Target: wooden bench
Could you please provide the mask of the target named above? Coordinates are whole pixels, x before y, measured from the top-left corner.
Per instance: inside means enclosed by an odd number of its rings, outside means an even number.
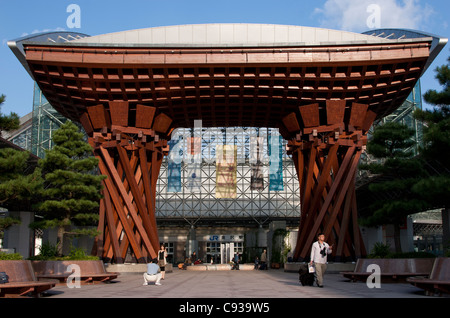
[[[414,276],[429,276],[431,272],[435,258],[411,258],[409,259],[358,259],[354,271],[346,272],[340,272],[340,274],[354,282],[359,280],[362,281],[366,281],[369,276],[373,274],[372,270],[368,273],[367,269],[369,265],[374,264],[380,266],[380,274],[381,282],[387,283],[398,282],[406,282],[406,278]]]
[[[450,258],[446,257],[440,257],[435,260],[431,273],[428,278],[424,277],[413,277],[407,278],[407,282],[408,282],[419,288],[424,289],[428,295],[439,293],[450,293]]]
[[[54,287],[58,282],[54,280],[51,280],[43,282],[36,279],[30,260],[0,260],[0,272],[5,272],[9,277],[9,282],[4,284],[0,284],[0,297],[13,297],[26,296],[30,295],[34,297],[38,297],[45,291]]]
[[[41,281],[51,279],[55,279],[59,280],[59,283],[66,283],[71,274],[74,278],[76,274],[73,270],[68,272],[68,265],[78,265],[80,269],[80,283],[84,284],[100,282],[109,282],[118,277],[119,273],[107,272],[102,261],[100,260],[90,260],[84,261],[68,260],[66,261],[32,261],[32,267],[37,278]]]

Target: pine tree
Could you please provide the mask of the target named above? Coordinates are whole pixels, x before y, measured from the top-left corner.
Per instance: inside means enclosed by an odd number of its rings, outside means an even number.
[[[436,78],[443,89],[439,92],[435,90],[428,90],[424,95],[424,100],[433,106],[433,110],[419,110],[414,113],[415,117],[424,123],[424,144],[421,153],[424,159],[432,169],[433,173],[416,184],[412,189],[418,196],[427,202],[427,209],[446,209],[448,214],[450,207],[450,56],[448,59],[449,63],[436,68]],[[444,228],[444,240],[450,240],[450,228]],[[444,244],[450,245],[450,241],[444,241]]]
[[[33,204],[39,200],[43,187],[43,180],[41,177],[41,169],[29,164],[30,153],[26,151],[21,151],[10,148],[4,148],[0,150],[0,206],[11,211],[32,211]]]
[[[83,134],[74,123],[68,121],[54,132],[53,141],[55,145],[52,149],[46,152],[45,158],[39,161],[39,166],[42,170],[45,181],[45,189],[43,193],[43,200],[38,206],[38,210],[44,217],[43,221],[37,222],[32,226],[42,228],[58,228],[58,245],[61,253],[64,242],[64,235],[97,235],[97,230],[85,231],[71,229],[71,225],[93,225],[98,219],[99,202],[101,195],[102,181],[105,177],[95,172],[98,165],[98,159],[92,156],[92,147],[83,140]]]
[[[410,139],[413,135],[414,131],[406,126],[395,122],[390,122],[378,127],[374,131],[373,138],[368,142],[367,149],[379,162],[360,166],[360,168],[382,176],[378,181],[372,182],[369,186],[369,190],[379,198],[379,199],[369,205],[369,215],[362,216],[360,220],[362,225],[371,226],[376,226],[390,224],[394,225],[394,239],[396,252],[401,252],[400,235],[400,226],[404,223],[406,216],[423,210],[425,203],[412,192],[411,188],[427,174],[423,167],[422,161],[418,158],[413,156],[413,152],[407,150],[415,143]]]
[[[0,138],[1,136],[2,131],[7,131],[14,130],[19,128],[20,124],[19,116],[16,113],[12,112],[8,115],[4,115],[0,113]],[[6,98],[5,95],[0,95],[0,109],[1,111],[1,106],[4,102]]]
[[[32,205],[39,200],[40,194],[43,188],[43,180],[41,177],[40,169],[35,169],[35,166],[29,163],[30,153],[26,151],[22,151],[10,148],[0,149],[0,207],[5,208],[9,211],[28,211],[32,212]],[[2,217],[0,220],[0,238],[2,237],[5,230],[12,225],[21,223],[20,219],[12,217]]]
[[[448,169],[450,168],[450,65],[445,65],[436,68],[438,83],[443,86],[443,90],[440,93],[435,90],[428,90],[424,95],[424,100],[435,107],[431,110],[417,110],[414,114],[416,118],[424,123],[424,145],[422,151],[422,155],[427,159],[436,160],[442,164]]]

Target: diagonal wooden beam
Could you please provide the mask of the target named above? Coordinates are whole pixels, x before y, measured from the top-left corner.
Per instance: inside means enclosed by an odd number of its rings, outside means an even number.
[[[343,184],[334,202],[335,204],[328,223],[324,231],[325,237],[327,237],[330,235],[332,227],[336,220],[337,216],[342,204],[344,199],[349,191],[351,194],[354,190],[350,188],[350,184],[354,184],[354,180],[357,166],[362,151],[356,150],[352,160],[352,163],[347,173]]]
[[[159,173],[162,162],[163,156],[154,150],[152,153],[152,157],[151,162],[152,162],[150,178],[151,189],[151,196],[153,200],[152,203],[152,209],[150,212],[150,216],[154,218],[153,219],[155,226],[156,226],[155,206],[155,202],[154,198],[156,198],[156,187]],[[157,157],[161,156],[161,158]]]
[[[155,242],[156,239],[151,235],[153,231],[151,221],[148,213],[147,208],[143,201],[138,185],[136,182],[135,176],[131,169],[129,160],[125,149],[117,145],[117,151],[119,155],[119,159],[125,172],[125,176],[132,193],[134,201],[136,204],[140,215],[142,220],[143,225],[152,243],[153,250],[157,250],[159,242]],[[151,256],[156,256],[155,254]]]
[[[313,216],[308,214],[309,200],[310,200],[314,179],[314,169],[316,158],[316,147],[312,147],[304,151],[308,153],[307,155],[302,154],[301,158],[305,161],[307,161],[307,166],[306,170],[304,174],[302,173],[303,179],[301,184],[300,182],[300,187],[301,211],[299,229],[299,236],[297,240],[299,242],[303,241],[307,231],[305,224],[309,224],[312,222],[308,221]],[[294,257],[298,258],[300,251],[301,245],[297,243],[294,253]],[[306,165],[306,162],[302,162],[301,166]],[[298,151],[301,152],[301,150]]]
[[[357,214],[357,209],[356,196],[354,193],[352,201],[352,214],[353,236],[354,244],[355,256],[358,258],[362,257],[361,256],[366,254],[366,252],[363,240],[361,235],[359,225],[358,227]]]
[[[121,257],[119,245],[119,240],[117,234],[115,230],[116,228],[114,219],[113,214],[113,208],[111,203],[111,199],[108,191],[105,186],[105,188],[103,191],[104,196],[105,208],[106,217],[109,228],[109,233],[113,254],[116,258],[116,262],[119,263],[123,263],[123,258]]]
[[[330,149],[325,161],[325,165],[322,167],[318,181],[314,190],[314,195],[308,210],[308,214],[313,213],[315,210],[323,193],[325,186],[327,182],[330,178],[330,174],[333,163],[337,160],[336,156],[339,146],[338,144],[334,144]]]
[[[129,223],[128,219],[126,216],[122,202],[120,202],[119,196],[114,185],[110,174],[105,164],[100,159],[99,164],[99,169],[102,174],[107,176],[107,179],[104,180],[106,187],[108,194],[110,197],[116,209],[117,214],[124,229],[126,235],[129,240],[135,254],[138,260],[142,262],[145,262],[138,244],[135,239],[133,230]],[[112,206],[109,211],[113,211]],[[111,236],[115,234],[111,234],[112,230],[110,232]],[[108,205],[106,210],[108,211]],[[104,202],[107,203],[107,201]]]
[[[336,156],[339,146],[338,144],[334,144],[330,149],[326,158],[324,166],[320,167],[321,168],[317,167],[317,164],[312,167],[311,156],[308,166],[308,175],[316,170],[318,174],[318,181],[316,182],[316,186],[312,189],[313,193],[313,198],[310,203],[302,201],[302,212],[301,219],[299,227],[299,236],[298,241],[303,242],[312,225],[314,221],[315,214],[314,213],[321,199],[324,194],[324,190],[325,186],[330,179],[330,172],[333,165],[337,160]],[[293,255],[299,256],[299,250],[297,249],[297,245],[300,249],[300,244],[297,244],[296,249]],[[310,149],[310,154],[315,153],[316,152],[311,150],[316,148],[314,147]],[[308,184],[304,187],[308,190]]]
[[[151,244],[147,234],[142,224],[142,221],[139,217],[129,197],[127,192],[124,187],[122,181],[115,168],[107,150],[100,146],[99,148],[106,165],[108,169],[109,174],[114,182],[121,197],[124,202],[127,209],[144,243],[144,245],[147,250],[152,257],[156,257],[156,252]],[[131,238],[129,235],[128,238],[131,242]],[[137,259],[141,258],[136,255]],[[121,223],[125,226],[124,222]]]
[[[306,178],[305,183],[306,181],[303,191],[303,196],[301,204],[306,209],[303,211],[308,211],[307,208],[309,205],[314,179],[314,168],[316,159],[316,155],[317,151],[316,147],[312,147],[309,152],[308,163],[306,174]]]
[[[149,175],[149,169],[154,165],[151,162],[150,166],[147,164],[148,160],[147,152],[145,148],[139,148],[139,154],[141,170],[144,188],[144,192],[146,200],[147,210],[150,226],[150,230],[152,242],[154,248],[159,250],[159,240],[157,232],[155,213],[154,209],[155,205],[154,203],[156,194],[156,191],[153,197],[152,186],[151,181]],[[153,159],[153,153],[152,156]]]
[[[124,165],[119,156],[119,158],[116,163],[116,169],[118,173],[122,178],[123,185],[132,203],[134,208],[138,213],[139,217],[141,215],[142,211],[139,210],[138,205],[135,199],[129,182],[128,181],[129,178],[125,172],[124,166],[128,164],[125,161]],[[131,156],[129,162],[129,166],[127,170],[135,171],[137,167],[138,163],[138,157],[134,155],[135,150],[130,150]],[[127,253],[127,250],[129,246],[129,242],[125,236],[121,243],[121,249],[123,257],[125,257]],[[132,222],[129,222],[130,226],[135,230],[135,237],[138,244],[142,245],[143,243],[142,237],[136,232],[136,228]],[[148,257],[146,248],[141,248],[141,252],[146,259],[147,255]],[[116,143],[115,148],[119,145]],[[128,219],[132,221],[132,218]],[[127,216],[130,214],[128,212]],[[128,158],[128,154],[126,157]],[[127,161],[127,159],[124,160]]]
[[[339,234],[339,239],[338,244],[336,250],[336,255],[342,255],[343,250],[344,246],[344,242],[346,241],[345,237],[348,230],[348,226],[350,221],[351,205],[352,198],[354,193],[353,191],[348,191],[346,197],[344,207],[343,214],[341,222],[341,226]],[[351,190],[354,186],[354,180],[350,186]]]
[[[320,210],[311,231],[308,235],[307,239],[303,242],[302,251],[300,254],[300,258],[305,258],[307,253],[311,246],[314,238],[315,237],[325,215],[330,205],[339,186],[341,181],[345,175],[345,173],[353,155],[354,150],[356,146],[353,146],[348,149],[343,162],[342,163],[325,201]]]
[[[100,233],[96,236],[95,241],[95,251],[93,248],[92,254],[101,257],[103,254],[104,245],[104,241],[106,236],[106,233],[104,233],[106,224],[105,215],[105,205],[104,198],[101,198],[99,204],[99,219],[98,223],[97,230]]]

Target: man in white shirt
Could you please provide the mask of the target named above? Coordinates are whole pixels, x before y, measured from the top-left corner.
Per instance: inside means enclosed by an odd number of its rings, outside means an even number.
[[[148,285],[149,282],[154,282],[156,286],[157,285],[161,285],[160,281],[162,277],[159,267],[157,263],[158,261],[156,258],[152,260],[152,262],[147,264],[147,270],[148,271],[143,274],[144,280],[144,284],[142,285]]]
[[[316,282],[319,287],[323,287],[323,276],[326,270],[327,266],[327,255],[332,253],[332,246],[329,246],[325,241],[325,237],[323,233],[318,234],[318,241],[314,242],[312,246],[310,260],[310,265],[314,264],[315,268],[315,272]]]

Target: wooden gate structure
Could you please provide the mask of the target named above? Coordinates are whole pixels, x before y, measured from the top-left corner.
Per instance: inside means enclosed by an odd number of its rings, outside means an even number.
[[[376,117],[376,113],[369,110],[367,105],[354,103],[349,108],[349,116],[345,119],[346,100],[328,100],[325,107],[326,115],[321,125],[318,104],[312,104],[300,107],[299,112],[301,119],[294,113],[287,115],[283,121],[288,130],[297,134],[288,144],[288,151],[293,157],[299,180],[301,195],[301,214],[297,244],[294,253],[294,258],[298,260],[304,260],[308,258],[311,245],[319,232],[324,233],[330,245],[334,245],[335,261],[354,259],[366,254],[364,246],[357,222],[357,213],[355,187],[356,171],[361,154],[364,150],[367,140],[367,133]],[[299,126],[300,119],[304,124],[303,129]]]
[[[288,143],[298,174],[301,196],[301,212],[298,240],[295,250],[295,259],[307,259],[311,245],[318,231],[323,231],[334,248],[333,255],[338,259],[354,258],[366,254],[358,225],[355,192],[355,171],[367,140],[367,132],[373,121],[387,115],[400,106],[410,93],[429,61],[432,38],[404,39],[391,40],[367,35],[354,35],[337,31],[339,39],[333,41],[330,35],[323,43],[322,33],[311,28],[284,26],[261,26],[259,35],[248,31],[247,42],[242,45],[237,40],[226,43],[218,38],[208,42],[183,44],[182,38],[191,39],[209,34],[223,25],[203,25],[198,27],[182,26],[123,32],[116,35],[101,35],[63,43],[23,42],[23,63],[53,107],[66,117],[82,124],[88,135],[96,157],[100,159],[99,170],[108,177],[104,182],[104,197],[101,201],[99,230],[103,233],[97,238],[97,254],[104,259],[119,263],[123,262],[127,251],[131,251],[137,261],[142,262],[155,255],[159,243],[155,216],[156,182],[163,157],[168,153],[167,142],[173,129],[180,127],[193,127],[194,120],[201,119],[204,127],[224,127],[233,126],[277,128]],[[267,36],[262,30],[271,28],[291,34],[316,34],[315,43],[305,44],[298,40],[258,43],[251,38]],[[163,43],[156,39],[155,32],[166,32]],[[232,25],[236,29],[250,30],[254,25]],[[195,33],[196,28],[205,32]],[[235,32],[235,37],[243,36]]]
[[[102,104],[88,107],[86,112],[81,116],[80,121],[89,137],[89,142],[93,148],[95,156],[99,159],[99,172],[108,177],[103,182],[104,189],[99,212],[100,216],[98,228],[101,234],[96,238],[94,248],[96,254],[106,261],[113,260],[118,263],[124,262],[128,249],[138,262],[146,262],[150,259],[155,258],[159,249],[159,243],[155,213],[156,185],[163,157],[168,154],[168,147],[167,142],[172,120],[163,113],[155,116],[156,108],[149,106],[137,105],[134,111],[135,119],[134,125],[130,128],[129,121],[130,110],[128,102],[113,102],[108,103],[108,112]]]

